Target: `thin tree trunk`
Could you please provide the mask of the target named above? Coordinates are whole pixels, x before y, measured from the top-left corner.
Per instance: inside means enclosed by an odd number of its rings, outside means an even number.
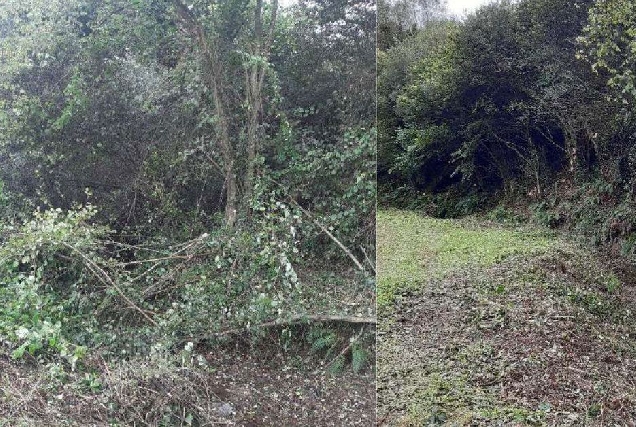
[[[226,192],[225,217],[226,225],[232,227],[235,225],[239,206],[238,193],[238,186],[235,165],[235,148],[232,143],[229,132],[229,118],[226,113],[225,105],[223,95],[217,77],[222,71],[221,64],[211,51],[207,50],[206,61],[209,65],[205,80],[207,85],[213,94],[214,102],[214,111],[217,121],[217,127],[216,131],[217,143],[220,147],[221,155],[225,174]],[[206,48],[208,43],[203,43]]]
[[[238,186],[235,165],[235,148],[232,143],[229,132],[229,119],[226,112],[223,96],[216,76],[222,72],[221,66],[218,60],[208,51],[207,57],[209,64],[209,71],[206,76],[206,81],[208,86],[212,91],[214,99],[214,111],[217,121],[217,142],[220,147],[221,154],[225,176],[226,192],[225,215],[226,225],[230,227],[234,226],[236,222],[238,210]]]
[[[272,2],[271,19],[267,34],[263,34],[263,0],[257,0],[254,21],[254,55],[260,57],[261,60],[257,61],[246,70],[246,86],[245,91],[248,108],[247,133],[247,168],[244,183],[244,199],[247,203],[251,199],[254,185],[254,179],[256,172],[256,158],[261,149],[259,127],[263,104],[262,91],[267,65],[261,61],[267,61],[273,39],[278,7],[278,0]]]
[[[213,111],[216,119],[215,134],[222,160],[226,192],[225,220],[227,225],[233,228],[242,207],[247,208],[249,200],[252,196],[256,171],[256,160],[261,148],[259,129],[263,102],[262,91],[269,53],[272,46],[278,6],[278,0],[273,0],[270,23],[264,34],[263,23],[263,0],[257,0],[254,12],[254,30],[253,55],[260,58],[246,68],[245,99],[248,108],[245,119],[246,143],[245,152],[237,153],[241,145],[233,141],[230,132],[230,123],[232,119],[229,114],[228,102],[223,91],[224,63],[218,56],[218,49],[214,44],[215,40],[209,40],[202,26],[180,0],[173,0],[179,16],[185,24],[188,31],[195,37],[200,48],[204,82],[213,97]],[[247,163],[244,178],[239,182],[236,161],[239,156],[245,156]]]
[[[262,107],[262,97],[261,88],[259,84],[259,65],[255,64],[247,73],[246,84],[246,90],[249,109],[248,113],[247,130],[247,168],[244,183],[245,192],[244,197],[247,203],[252,196],[252,191],[254,184],[254,179],[255,173],[257,152],[261,151],[258,142],[259,137],[258,132],[260,112]]]
[[[225,180],[226,195],[225,214],[226,225],[233,227],[236,222],[238,210],[238,186],[235,167],[235,148],[231,140],[229,130],[229,118],[226,111],[226,102],[220,80],[224,74],[223,65],[217,54],[216,46],[210,44],[204,29],[187,8],[180,0],[173,0],[179,15],[188,30],[195,38],[201,52],[201,59],[203,71],[203,81],[213,97],[213,111],[217,122],[215,129],[216,142],[220,149]]]
[[[233,227],[236,223],[238,211],[238,188],[237,184],[236,175],[232,167],[227,169],[226,178],[226,195],[225,216],[226,226]]]

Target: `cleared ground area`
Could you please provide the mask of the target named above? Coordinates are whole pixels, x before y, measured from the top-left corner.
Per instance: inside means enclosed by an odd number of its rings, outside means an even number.
[[[412,212],[390,210],[378,214],[378,413],[379,425],[415,426],[430,425],[477,426],[632,426],[636,417],[636,298],[631,265],[600,260],[598,255],[547,231],[527,226],[508,227],[476,219],[441,220],[424,217]]]

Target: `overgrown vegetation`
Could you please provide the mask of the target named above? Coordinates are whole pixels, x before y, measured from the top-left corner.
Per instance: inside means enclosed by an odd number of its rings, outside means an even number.
[[[634,202],[635,153],[634,88],[635,2],[627,0],[495,0],[460,19],[444,16],[437,1],[389,2],[378,36],[378,175],[381,210],[378,216],[378,303],[380,322],[378,339],[378,399],[380,425],[493,425],[598,426],[628,423],[635,419],[636,389],[625,378],[631,369],[634,346]],[[400,12],[408,5],[421,19]]]
[[[215,371],[231,370],[240,358],[209,362],[209,355],[246,352],[267,373],[270,358],[281,358],[279,369],[296,369],[294,377],[353,372],[351,390],[361,388],[361,410],[372,405],[374,301],[375,218],[375,105],[369,101],[375,89],[375,10],[373,2],[300,2],[284,9],[275,1],[182,2],[177,0],[4,2],[0,7],[0,218],[0,364],[10,372],[20,372],[29,384],[0,383],[0,422],[51,423],[65,417],[70,425],[105,422],[114,425],[203,425],[220,421],[284,425],[298,422],[290,401],[276,402],[281,411],[269,421],[265,407],[255,415],[235,402],[244,396],[214,388]],[[302,422],[321,425],[334,408],[320,406]],[[31,414],[21,406],[21,393],[45,396]],[[92,405],[69,405],[66,399],[82,399]],[[250,378],[237,373],[237,382]]]

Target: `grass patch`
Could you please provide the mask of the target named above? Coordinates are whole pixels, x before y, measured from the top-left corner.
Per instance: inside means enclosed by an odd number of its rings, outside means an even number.
[[[524,226],[497,225],[487,219],[469,218],[448,221],[423,217],[412,212],[382,211],[378,219],[380,308],[384,318],[378,337],[378,359],[382,361],[378,374],[378,413],[390,426],[434,426],[511,425],[518,426],[587,425],[592,426],[619,425],[628,419],[636,419],[636,389],[629,379],[636,368],[634,339],[636,320],[633,311],[636,295],[632,286],[636,273],[632,264],[607,259],[573,241],[569,236]]]
[[[470,219],[460,220],[450,220],[430,218],[410,211],[390,210],[380,210],[377,217],[378,273],[378,307],[382,308],[391,304],[400,291],[423,284],[432,277],[444,277],[449,271],[471,266],[490,266],[512,255],[539,254],[547,252],[554,244],[555,240],[554,236],[542,230],[531,229],[525,226],[513,229],[495,225],[479,225]]]
[[[403,421],[403,425],[422,426],[454,425],[458,426],[485,425],[519,422],[529,425],[539,425],[544,416],[543,411],[539,410],[534,411],[512,405],[505,405],[501,403],[496,391],[472,385],[466,375],[442,373],[434,373],[429,378],[428,387],[417,396],[417,403],[410,407],[407,418]]]

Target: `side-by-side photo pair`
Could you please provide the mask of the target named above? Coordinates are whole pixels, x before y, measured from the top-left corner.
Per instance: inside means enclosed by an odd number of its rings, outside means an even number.
[[[636,427],[636,2],[627,0],[6,0],[0,2],[0,427],[202,427],[206,426],[285,427],[538,427]]]

